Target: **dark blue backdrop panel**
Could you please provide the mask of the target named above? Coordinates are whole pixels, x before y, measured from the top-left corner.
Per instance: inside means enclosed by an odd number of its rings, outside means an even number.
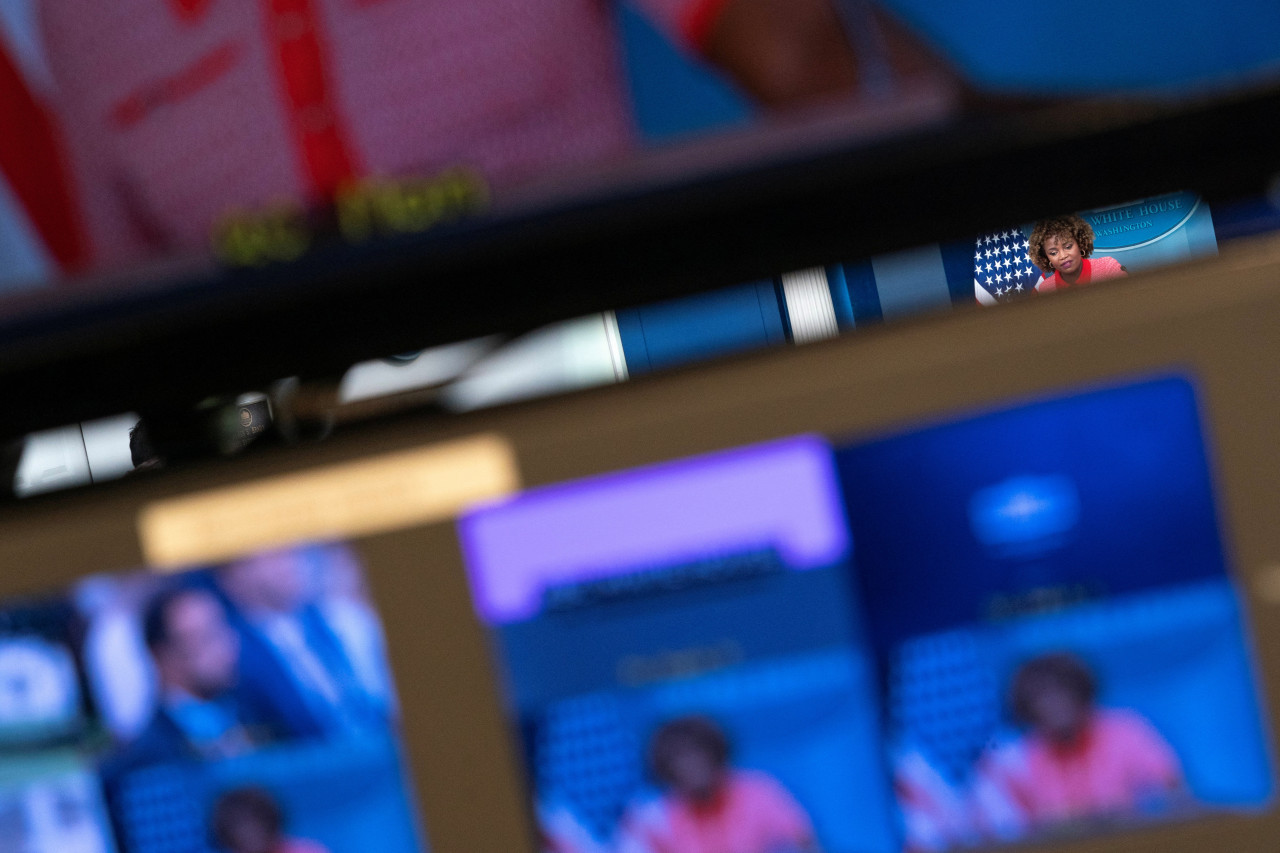
[[[1198,0],[1148,0],[1122,3],[1090,0],[1069,4],[1030,4],[1017,0],[964,0],[945,4],[930,0],[878,0],[885,7],[897,13],[936,46],[974,82],[1004,88],[1037,91],[1110,91],[1156,87],[1183,88],[1228,81],[1245,75],[1276,72],[1280,53],[1280,5],[1271,0],[1238,0],[1230,5],[1230,12]]]
[[[975,303],[974,279],[972,262],[974,246],[974,240],[961,240],[941,244],[940,249],[949,292],[953,303],[964,304]]]
[[[711,649],[730,643],[742,658],[752,659],[798,653],[806,649],[851,643],[858,627],[845,572],[837,569],[797,572],[785,570],[772,574],[656,596],[628,599],[585,609],[543,615],[502,627],[500,636],[515,701],[524,709],[609,687],[617,681],[620,661],[635,656],[653,656],[680,649]]]
[[[747,124],[753,117],[753,108],[733,85],[709,66],[676,47],[645,18],[627,5],[620,3],[619,16],[627,78],[631,93],[635,120],[643,140],[654,142],[668,140],[691,134]]]
[[[860,326],[865,324],[883,321],[883,313],[873,268],[869,259],[855,263],[847,263],[834,268],[838,276],[829,276],[829,280],[834,283],[833,289],[843,286],[845,293],[844,300],[848,301],[853,319],[852,325]]]
[[[1260,197],[1214,207],[1213,218],[1217,240],[1222,241],[1253,236],[1280,230],[1280,198]]]
[[[881,649],[910,636],[942,630],[989,617],[994,602],[1045,588],[1073,589],[1104,596],[1225,575],[1225,567],[1199,419],[1191,386],[1182,379],[1163,379],[1040,402],[866,444],[837,453],[853,533],[856,574],[863,582],[873,639]],[[995,522],[995,534],[1010,533],[1010,541],[993,543],[983,525]]]
[[[843,329],[852,328],[858,325],[843,265],[834,265],[826,268],[828,287],[832,299],[833,307],[839,327]]]
[[[784,342],[786,335],[776,289],[772,282],[758,282],[640,308],[617,311],[617,319],[628,370],[632,375],[692,362],[707,358]]]

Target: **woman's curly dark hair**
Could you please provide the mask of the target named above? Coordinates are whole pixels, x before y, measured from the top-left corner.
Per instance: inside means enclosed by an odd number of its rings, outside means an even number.
[[[652,737],[649,748],[649,762],[654,776],[664,785],[670,785],[673,781],[671,766],[676,755],[688,749],[702,750],[718,767],[725,767],[730,759],[731,743],[721,727],[709,718],[701,716],[687,716],[674,719],[662,725]]]
[[[1094,250],[1094,231],[1087,221],[1076,215],[1069,215],[1040,220],[1036,222],[1029,240],[1028,254],[1037,267],[1047,274],[1053,269],[1043,245],[1050,237],[1057,237],[1061,243],[1063,238],[1071,238],[1080,248],[1082,257],[1088,258]]]
[[[229,790],[220,796],[213,807],[210,822],[212,840],[217,848],[230,851],[234,849],[238,826],[247,822],[258,826],[274,837],[278,837],[283,830],[284,816],[280,805],[271,794],[260,788],[247,787]]]
[[[1064,652],[1056,652],[1034,658],[1024,663],[1017,671],[1013,678],[1010,693],[1011,704],[1014,717],[1024,724],[1034,724],[1033,698],[1049,683],[1067,690],[1085,705],[1091,705],[1096,701],[1098,688],[1096,678],[1088,665],[1072,654]]]

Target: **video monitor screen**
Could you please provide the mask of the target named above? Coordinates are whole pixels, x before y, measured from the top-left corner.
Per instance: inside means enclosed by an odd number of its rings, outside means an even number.
[[[1010,839],[1091,831],[1224,808],[1263,807],[1274,787],[1242,611],[1225,556],[1199,419],[1189,384],[1168,379],[1042,403],[844,450],[837,456],[870,626],[868,638],[883,672],[886,733],[908,837],[924,850],[965,846],[980,838]]]
[[[0,283],[13,290],[174,257],[210,258],[234,265],[293,260],[320,244],[351,244],[423,230],[478,213],[552,205],[567,194],[600,193],[647,175],[741,167],[805,145],[851,144],[942,123],[1007,97],[1047,100],[1121,93],[1179,95],[1267,79],[1280,62],[1280,15],[1271,3],[1254,0],[1225,15],[1196,3],[1075,4],[1065,28],[1058,8],[988,1],[943,5],[912,0],[560,0],[535,6],[506,0],[445,4],[390,0],[194,0],[106,5],[78,0],[15,0],[0,13],[0,117],[8,131],[0,145]],[[676,147],[693,155],[658,168],[650,166]]]
[[[314,853],[367,849],[369,827],[377,826],[379,850],[412,852],[424,849],[422,831],[409,789],[398,731],[398,710],[379,619],[367,596],[361,563],[345,545],[313,545],[251,555],[227,564],[167,576],[149,571],[91,576],[60,593],[0,605],[0,740],[6,753],[0,788],[0,849],[36,853],[234,853],[287,850]]]
[[[791,343],[801,344],[961,306],[991,305],[1125,280],[1132,275],[1150,276],[1217,253],[1224,223],[1228,240],[1239,226],[1236,211],[1216,209],[1192,192],[1178,192],[1066,215],[1051,216],[968,239],[926,245],[825,267],[817,267],[691,296],[586,316],[548,326],[510,341],[482,338],[358,364],[347,371],[337,388],[340,406],[417,391],[431,393],[431,401],[454,413],[622,381],[678,366]],[[165,453],[146,444],[147,427],[135,413],[29,435],[13,487],[19,497],[118,478],[138,468],[159,465]],[[271,410],[255,415],[245,394],[237,414],[254,428],[245,432],[242,444],[270,428]]]
[[[476,613],[489,630],[513,721],[521,736],[533,811],[545,849],[645,853],[782,853],[967,849],[1029,839],[1080,838],[1213,813],[1261,811],[1273,801],[1273,772],[1245,608],[1224,547],[1210,461],[1192,384],[1181,377],[1157,377],[1063,396],[842,445],[804,436],[529,491],[464,514],[458,525]]]

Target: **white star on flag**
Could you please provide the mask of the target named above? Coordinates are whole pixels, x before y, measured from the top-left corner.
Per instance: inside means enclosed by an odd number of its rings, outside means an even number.
[[[1034,287],[1040,278],[1040,273],[1028,256],[1029,240],[1022,230],[1015,228],[991,233],[975,238],[975,273],[974,282],[975,296],[980,303],[988,305],[1034,292]]]

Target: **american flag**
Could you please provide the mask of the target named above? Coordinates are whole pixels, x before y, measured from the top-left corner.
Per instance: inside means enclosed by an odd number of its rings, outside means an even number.
[[[1028,257],[1029,241],[1022,230],[1015,228],[985,235],[976,240],[974,258],[974,290],[978,303],[988,305],[1008,301],[1030,294],[1041,277],[1041,272]]]

